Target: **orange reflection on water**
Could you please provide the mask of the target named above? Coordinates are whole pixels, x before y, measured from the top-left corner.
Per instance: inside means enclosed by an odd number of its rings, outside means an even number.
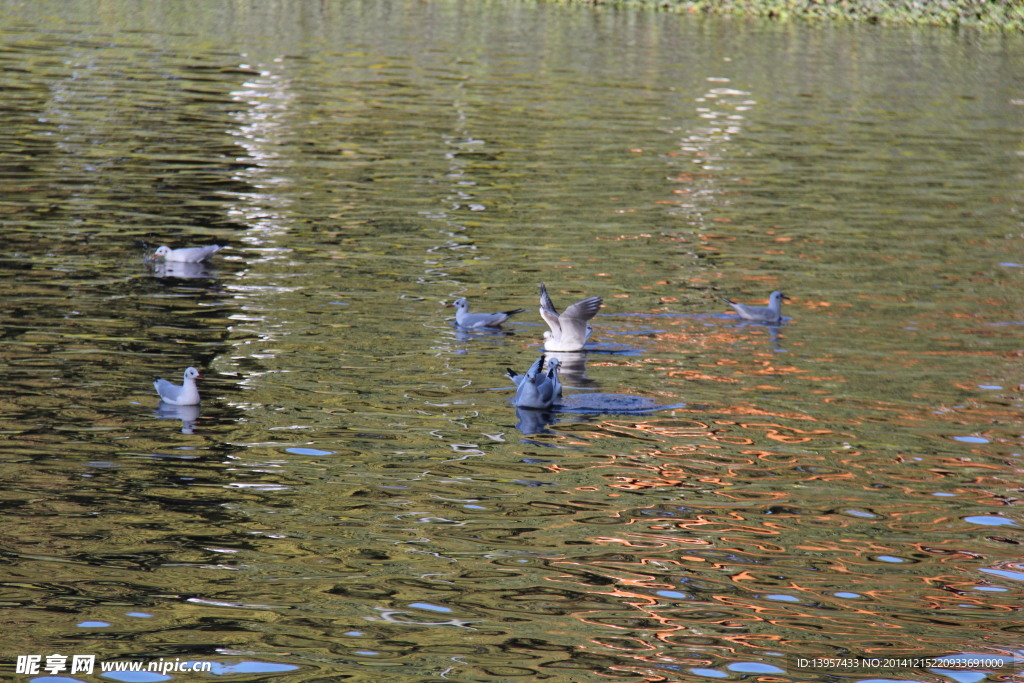
[[[976,461],[969,458],[959,457],[944,457],[935,459],[937,464],[951,469],[987,469],[999,472],[1005,472],[1005,466],[1001,464],[988,464]],[[976,479],[972,481],[967,481],[962,483],[981,485],[992,484],[1003,484],[1002,478],[996,478],[992,480],[984,479]],[[932,471],[939,472],[938,467],[933,467]],[[970,449],[972,453],[976,449]]]
[[[766,437],[780,442],[792,444],[809,442],[815,438],[836,433],[827,429],[805,430],[773,423],[740,423],[739,426],[743,428],[758,431],[763,431]]]
[[[681,538],[677,536],[668,536],[644,533],[626,534],[620,536],[600,536],[593,539],[594,543],[599,544],[620,545],[631,548],[642,548],[647,550],[660,549],[677,550],[679,545],[688,546],[701,546],[708,547],[712,544],[704,539],[690,538]],[[659,558],[643,558],[642,563],[653,562],[676,562],[673,560],[667,560]]]
[[[807,309],[827,308],[832,306],[852,308],[852,304],[848,303],[838,303],[834,304],[826,301],[812,301],[804,299],[800,301],[800,306]]]
[[[939,548],[921,543],[915,543],[910,545],[921,552],[941,556],[938,562],[944,562],[950,560],[961,560],[967,558],[984,560],[985,556],[981,554],[957,548],[945,549],[947,548]]]
[[[950,613],[957,612],[966,606],[970,606],[982,609],[988,612],[1008,612],[1013,613],[1021,611],[1018,605],[995,605],[989,597],[974,593],[945,592],[939,595],[930,595],[923,601],[927,607],[937,610],[949,611]],[[984,618],[993,618],[987,614]]]
[[[716,410],[722,414],[745,415],[771,417],[786,419],[792,419],[817,422],[816,418],[804,413],[793,412],[789,411],[771,410],[748,405],[737,405],[733,406],[724,406]],[[716,424],[727,425],[734,425],[734,422],[722,421],[716,421]]]
[[[783,500],[789,498],[789,493],[780,491],[774,492],[765,492],[753,493],[749,491],[744,491],[742,495],[734,495],[727,491],[723,490],[712,491],[713,495],[724,497],[733,500],[748,502],[752,500]]]
[[[856,541],[848,539],[843,539],[840,541],[819,541],[812,543],[799,543],[794,546],[795,549],[819,553],[833,553],[843,555],[848,554],[852,552],[855,556],[866,552],[851,547],[847,544],[858,542],[863,542],[863,539]],[[838,560],[832,560],[833,564],[830,566],[830,570],[844,573],[848,573],[850,570]],[[886,551],[886,548],[880,546],[869,550],[876,553]]]
[[[619,636],[617,637],[603,637],[593,638],[592,642],[611,650],[628,651],[644,650],[649,651],[658,650],[655,646],[640,639],[628,637]]]
[[[611,488],[631,491],[646,490],[665,487],[672,487],[680,485],[685,477],[679,479],[659,478],[640,479],[620,476],[615,478],[616,483],[609,484]]]
[[[697,533],[707,534],[724,539],[724,534],[731,533],[746,533],[758,535],[778,536],[785,528],[781,525],[771,522],[764,522],[762,527],[733,523],[729,521],[710,519],[703,515],[697,515],[695,519],[688,521],[672,520],[674,527],[684,529]],[[748,521],[736,513],[729,513],[727,516],[743,522]]]
[[[622,432],[635,431],[671,438],[677,438],[711,436],[714,432],[707,423],[694,420],[686,420],[678,418],[630,422],[625,424],[606,420],[602,424]]]
[[[701,450],[707,446],[699,445],[679,445],[671,447],[669,450],[664,450],[655,448],[643,450],[641,454],[651,457],[688,457],[694,454],[700,454]]]
[[[723,435],[717,434],[710,437],[710,438],[716,441],[732,445],[739,445],[746,446],[753,445],[754,442],[752,438],[735,435]]]
[[[807,461],[806,456],[797,456],[793,454],[785,453],[779,453],[771,451],[753,449],[740,451],[741,454],[746,455],[755,456],[757,460],[778,465],[793,465],[798,463]]]
[[[716,375],[706,373],[699,370],[690,370],[683,369],[679,370],[671,370],[666,373],[666,376],[672,378],[678,378],[691,381],[711,381],[723,383],[737,383],[740,381],[735,378]]]
[[[809,442],[822,437],[840,434],[832,430],[826,429],[802,429],[771,422],[738,422],[719,420],[715,424],[725,426],[735,426],[749,431],[760,432],[766,437],[772,440],[788,444],[800,444]],[[707,435],[711,439],[718,442],[734,445],[753,445],[754,441],[750,437],[734,434],[723,434],[717,431]],[[720,412],[744,413],[749,412],[771,417],[780,416],[763,410],[741,406],[735,406]],[[787,417],[811,421],[815,421],[808,416],[796,415],[789,415]]]
[[[743,374],[754,375],[774,375],[797,374],[804,374],[808,371],[791,366],[781,366],[773,364],[771,359],[760,361],[760,367],[755,368],[751,368],[741,371]]]
[[[840,614],[835,616],[803,611],[799,606],[793,603],[781,604],[767,604],[756,598],[748,598],[731,595],[715,595],[711,598],[717,602],[733,608],[738,608],[745,612],[748,611],[763,617],[765,621],[775,624],[779,623],[778,619],[783,618],[787,621],[787,626],[793,628],[811,630],[819,633],[822,629],[821,622],[834,624],[838,629],[845,620],[845,616]],[[808,626],[803,626],[797,621],[790,621],[796,618],[802,618],[808,620]],[[779,590],[785,590],[794,586],[780,586]],[[830,629],[832,633],[838,632]]]

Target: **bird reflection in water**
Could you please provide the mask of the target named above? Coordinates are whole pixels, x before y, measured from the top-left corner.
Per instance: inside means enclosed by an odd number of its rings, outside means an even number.
[[[501,327],[491,327],[465,328],[453,323],[452,326],[455,332],[455,337],[458,342],[467,342],[487,338],[496,337],[515,336],[514,331],[505,329]]]
[[[200,405],[175,405],[160,401],[154,414],[161,419],[180,419],[182,423],[181,433],[185,434],[194,434],[194,426],[200,414]]]
[[[515,409],[517,418],[516,428],[525,436],[547,433],[553,433],[548,428],[549,425],[553,424],[558,420],[557,411],[551,409],[541,410],[530,408],[525,408],[517,406]]]
[[[552,352],[548,351],[544,353],[548,359],[557,359],[559,363],[559,378],[563,385],[577,387],[582,387],[596,385],[597,383],[586,375],[586,366],[587,352]]]
[[[732,326],[737,329],[751,328],[752,332],[754,330],[766,329],[769,337],[769,342],[773,351],[780,353],[786,353],[786,349],[781,346],[781,336],[782,327],[788,318],[781,322],[772,323],[751,321],[741,319]]]
[[[153,261],[147,264],[154,277],[163,278],[198,279],[215,277],[214,271],[208,263],[204,262]]]

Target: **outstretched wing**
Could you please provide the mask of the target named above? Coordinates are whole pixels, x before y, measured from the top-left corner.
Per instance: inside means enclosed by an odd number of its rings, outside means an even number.
[[[546,290],[546,286],[542,283],[540,287],[540,302],[539,311],[541,316],[549,327],[553,335],[558,336],[561,330],[561,326],[558,313],[553,304]]]
[[[560,317],[560,322],[563,332],[563,339],[570,339],[579,340],[581,345],[585,342],[588,336],[587,331],[588,323],[596,314],[601,307],[603,300],[599,297],[590,297],[576,302],[565,309]]]

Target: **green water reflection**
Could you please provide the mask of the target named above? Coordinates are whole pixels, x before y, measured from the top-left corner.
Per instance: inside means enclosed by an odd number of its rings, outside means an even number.
[[[196,659],[293,680],[690,680],[758,674],[782,680],[949,679],[926,670],[805,671],[797,658],[1021,653],[1015,613],[1020,601],[1021,327],[1022,323],[1020,38],[918,30],[753,23],[507,2],[397,2],[125,3],[117,1],[68,5],[5,3],[0,82],[11,100],[0,113],[4,395],[0,396],[5,543],[6,669],[22,654],[92,653],[102,660]],[[522,372],[536,358],[544,326],[535,310],[540,281],[560,303],[596,294],[605,300],[588,353],[564,360],[567,408],[527,426],[511,405],[507,366]],[[177,377],[188,364],[204,369],[199,411],[157,411],[152,377]],[[228,244],[206,268],[188,272],[147,267],[142,258],[162,244]],[[718,295],[760,304],[774,288],[792,296],[781,328],[739,324]],[[458,331],[445,304],[462,295],[478,310],[529,309],[496,333]]]

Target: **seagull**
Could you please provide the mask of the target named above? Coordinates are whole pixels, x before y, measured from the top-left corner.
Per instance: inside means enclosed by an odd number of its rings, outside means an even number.
[[[514,399],[515,405],[520,408],[543,409],[550,408],[555,399],[554,392],[554,385],[547,375],[541,371],[544,361],[543,353],[531,366],[525,374],[521,376],[508,369],[508,374],[518,386]]]
[[[777,323],[781,322],[782,316],[781,311],[782,301],[790,299],[781,291],[773,291],[769,297],[769,307],[759,307],[742,304],[735,302],[723,297],[723,300],[727,303],[738,313],[741,318],[751,321],[769,323]]]
[[[154,386],[162,401],[168,404],[181,406],[186,405],[196,405],[200,403],[200,397],[195,380],[202,377],[195,367],[189,367],[184,371],[182,387],[163,379],[158,379],[154,382]]]
[[[456,324],[460,327],[468,329],[484,327],[500,327],[510,316],[526,311],[521,308],[503,312],[489,313],[470,313],[468,309],[468,303],[466,298],[459,298],[453,303],[447,306],[456,308]]]
[[[173,249],[167,246],[160,246],[156,251],[151,258],[154,260],[162,259],[168,261],[194,263],[204,261],[223,247],[219,245],[210,245],[199,247],[189,247]]]
[[[593,318],[602,305],[602,299],[596,296],[583,299],[570,305],[560,315],[555,308],[542,282],[540,292],[540,314],[551,330],[544,333],[545,342],[543,347],[547,351],[581,351],[591,334],[592,328],[588,321]]]
[[[548,366],[547,373],[541,377],[540,383],[545,380],[551,384],[552,390],[552,403],[561,403],[562,393],[562,385],[560,381],[559,374],[561,363],[558,358],[548,358],[547,364]],[[517,373],[510,368],[506,368],[506,374],[514,383],[518,389],[526,378],[526,375]]]

